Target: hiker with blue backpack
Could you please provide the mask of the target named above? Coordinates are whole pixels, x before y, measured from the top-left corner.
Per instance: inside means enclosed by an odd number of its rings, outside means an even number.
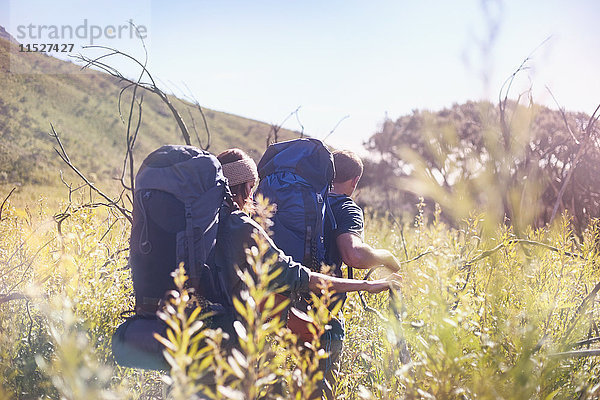
[[[374,249],[363,241],[364,219],[362,209],[351,199],[363,171],[363,163],[356,154],[346,151],[330,152],[319,140],[306,138],[273,144],[267,150],[258,164],[260,180],[257,190],[278,206],[273,219],[272,236],[275,243],[288,254],[314,271],[320,271],[324,265],[330,266],[328,274],[342,279],[342,264],[352,267],[365,269],[384,265],[394,273],[401,267],[398,261],[388,250]],[[329,355],[319,366],[324,376],[319,387],[321,393],[316,393],[315,397],[333,398],[334,373],[338,368],[344,335],[342,313],[330,321],[329,328],[320,339],[321,346]],[[304,340],[310,341],[305,324],[294,322],[296,313],[290,312],[288,316],[288,327]],[[294,301],[291,312],[296,308],[306,312],[310,307],[310,299],[306,296]],[[345,302],[345,294],[334,289],[338,301]],[[348,268],[348,277],[352,278],[352,268]]]
[[[119,364],[130,367],[160,370],[168,370],[169,366],[162,355],[163,347],[154,337],[154,332],[166,338],[166,324],[156,316],[169,292],[175,289],[171,274],[182,262],[189,277],[188,281],[204,311],[213,313],[207,327],[223,329],[231,338],[224,344],[229,347],[236,346],[237,338],[232,324],[237,318],[232,299],[239,298],[244,286],[236,271],[253,271],[247,260],[246,250],[256,245],[253,233],[270,246],[266,258],[275,257],[270,271],[281,270],[272,282],[274,290],[285,288],[284,294],[290,297],[305,295],[310,291],[318,292],[321,284],[328,284],[337,293],[363,290],[375,293],[388,289],[392,283],[386,280],[360,281],[327,276],[296,262],[277,247],[260,226],[239,209],[239,204],[244,204],[249,194],[242,195],[235,203],[220,161],[210,153],[191,146],[166,145],[146,157],[136,175],[129,264],[131,269],[135,296],[135,314],[120,325],[113,337],[113,355]],[[251,171],[245,170],[252,164],[246,161],[224,168],[247,177],[235,186],[249,184],[255,177]]]

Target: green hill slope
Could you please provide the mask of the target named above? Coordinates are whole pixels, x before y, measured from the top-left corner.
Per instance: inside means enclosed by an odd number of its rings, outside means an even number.
[[[79,66],[41,54],[20,54],[9,51],[9,46],[16,46],[0,38],[0,191],[1,198],[14,186],[18,187],[15,198],[25,201],[31,201],[41,194],[50,197],[65,193],[58,173],[61,168],[69,180],[75,181],[75,176],[67,174],[67,169],[53,150],[55,143],[48,134],[51,122],[58,131],[73,162],[100,184],[116,187],[114,178],[120,176],[125,146],[126,125],[121,121],[118,111],[118,95],[124,84],[107,74],[93,71],[81,72]],[[218,111],[204,110],[212,137],[209,151],[217,153],[229,147],[241,147],[257,160],[264,150],[271,125]],[[135,154],[138,166],[145,154],[161,145],[169,143],[183,143],[182,136],[169,110],[155,94],[148,93],[144,95],[142,121]],[[199,111],[190,104],[171,97],[191,132],[194,120],[198,128],[199,138],[205,143],[206,136]],[[10,63],[20,63],[28,69],[59,71],[63,74],[16,74],[10,72]],[[279,134],[280,140],[297,136],[294,132],[283,130]],[[128,111],[128,97],[123,97],[123,109]],[[198,144],[195,134],[191,133],[194,144]]]

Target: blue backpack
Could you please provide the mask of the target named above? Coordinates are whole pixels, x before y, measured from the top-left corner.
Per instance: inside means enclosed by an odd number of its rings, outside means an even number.
[[[325,260],[324,233],[324,223],[328,207],[326,207],[327,198],[335,173],[332,153],[319,140],[311,138],[302,138],[273,144],[269,146],[258,164],[258,170],[260,181],[256,191],[277,205],[276,213],[273,218],[272,237],[277,246],[296,261],[316,271],[320,271],[321,263]]]
[[[226,315],[232,307],[232,298],[224,288],[223,275],[207,265],[215,247],[221,207],[229,201],[227,182],[217,158],[207,152],[191,146],[166,145],[149,154],[136,174],[129,265],[131,269],[137,314],[124,321],[113,336],[113,355],[119,364],[130,367],[152,369],[166,369],[167,365],[162,356],[162,346],[153,338],[153,333],[165,334],[166,326],[155,314],[168,291],[176,289],[171,274],[183,261],[190,284],[196,294],[203,302],[203,309],[215,315]]]

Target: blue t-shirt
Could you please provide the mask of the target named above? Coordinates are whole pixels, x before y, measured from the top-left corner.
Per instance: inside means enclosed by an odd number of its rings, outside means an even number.
[[[338,277],[342,276],[341,268],[342,262],[342,257],[337,246],[336,240],[339,235],[346,233],[352,233],[363,239],[364,222],[363,211],[351,198],[343,194],[330,194],[328,199],[330,209],[333,215],[337,227],[333,228],[333,223],[329,217],[325,217],[324,240],[326,252],[326,260],[327,264],[334,266],[333,274]]]
[[[343,194],[330,194],[328,199],[330,210],[335,220],[336,227],[335,228],[329,214],[325,217],[324,236],[324,240],[326,252],[326,263],[334,268],[329,274],[342,278],[342,257],[337,246],[336,240],[339,235],[346,233],[354,234],[363,239],[364,222],[363,211],[350,197]],[[331,333],[341,338],[344,336],[344,326],[342,312],[338,317],[329,322],[332,327]],[[337,295],[341,302],[345,301],[346,294]]]

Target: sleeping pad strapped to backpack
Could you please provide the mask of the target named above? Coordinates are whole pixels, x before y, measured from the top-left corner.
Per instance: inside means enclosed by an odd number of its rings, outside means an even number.
[[[113,337],[113,353],[116,361],[123,366],[151,369],[166,369],[167,365],[162,355],[162,346],[153,336],[154,332],[165,336],[166,326],[156,315],[159,305],[168,291],[176,289],[171,274],[183,261],[190,285],[198,298],[202,299],[203,309],[216,315],[213,319],[227,315],[232,305],[231,297],[225,292],[221,274],[207,264],[215,247],[220,211],[228,192],[227,183],[218,160],[210,153],[191,146],[166,145],[147,156],[136,175],[129,263],[131,268],[136,305],[136,314],[121,325]]]

